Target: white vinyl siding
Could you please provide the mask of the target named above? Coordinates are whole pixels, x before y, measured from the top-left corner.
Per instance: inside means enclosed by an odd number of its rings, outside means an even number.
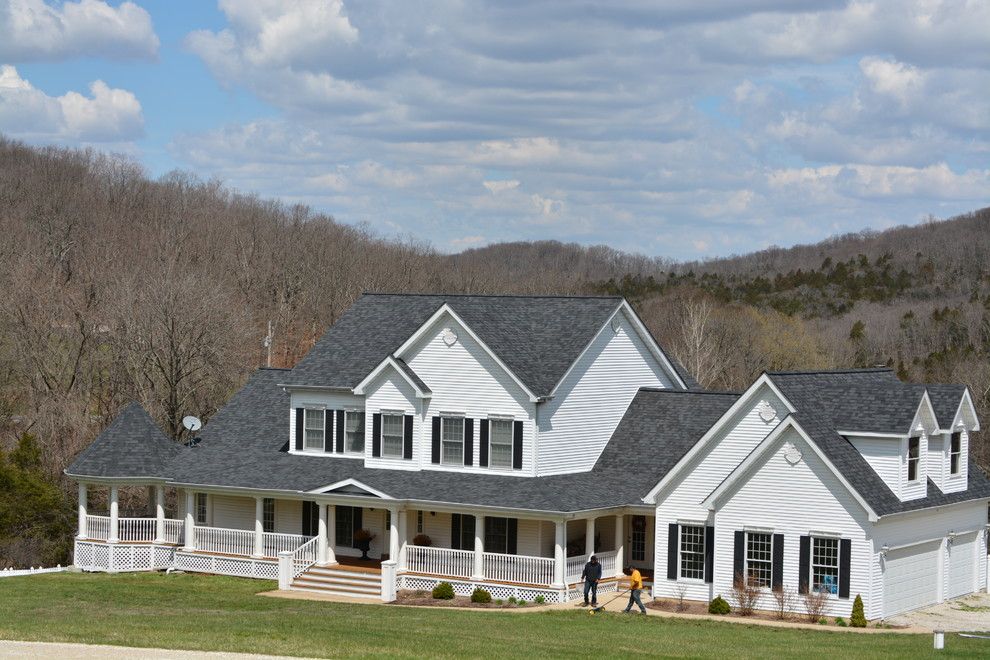
[[[617,317],[619,330],[617,334],[608,323],[595,338],[561,383],[553,399],[538,405],[540,436],[538,471],[540,475],[590,471],[640,387],[673,387],[673,382],[623,313],[619,312]]]
[[[928,436],[924,433],[901,440],[902,461],[901,474],[902,483],[899,495],[902,501],[907,501],[922,498],[927,495],[927,474]],[[912,438],[917,438],[917,453],[912,448]],[[915,466],[915,472],[912,472],[912,465]],[[911,478],[914,473],[915,479]]]
[[[411,416],[413,420],[413,460],[404,460],[402,451],[396,455],[387,455],[383,447],[382,456],[372,457],[373,437],[373,424],[365,423],[365,458],[367,467],[409,470],[420,470],[419,462],[423,455],[422,449],[417,440],[420,436],[423,423],[421,412],[421,400],[416,397],[415,392],[408,382],[393,369],[389,367],[370,384],[367,390],[367,416],[378,412],[383,415],[396,414],[401,411],[403,415]],[[429,446],[425,458],[429,460]]]
[[[895,495],[900,493],[901,487],[901,437],[877,437],[849,436],[849,441],[860,453],[871,467],[891,490]]]
[[[945,472],[944,483],[939,486],[945,493],[958,492],[966,489],[968,480],[968,465],[969,433],[966,429],[957,432],[959,435],[959,459],[958,463],[959,471],[956,473],[951,473],[951,467],[949,455],[943,459],[945,463]],[[946,436],[945,445],[945,454],[951,454],[951,438]]]
[[[305,419],[296,419],[297,410],[311,408],[315,410],[333,412],[341,410],[363,410],[365,406],[365,400],[363,396],[359,396],[337,392],[327,392],[305,391],[305,392],[290,392],[289,424],[287,429],[289,440],[289,452],[294,453],[300,453],[296,450],[295,429],[297,424],[301,425],[304,430],[304,447],[305,445]],[[324,432],[326,444],[320,446],[323,451],[317,449],[305,450],[309,455],[330,456],[342,456],[329,450],[334,448],[336,418],[326,419],[327,425]]]
[[[404,417],[401,415],[387,414],[383,414],[381,418],[382,430],[382,439],[381,452],[383,457],[401,458],[403,454],[403,445]]]
[[[253,530],[255,525],[255,500],[250,497],[243,497],[223,495],[212,495],[212,526],[221,528]]]
[[[513,449],[513,420],[493,419],[490,420],[489,437],[490,448],[489,455],[489,465],[493,468],[511,469],[512,465]]]
[[[326,437],[325,426],[325,413],[324,409],[309,408],[304,409],[304,449],[309,450],[316,450],[323,451]]]

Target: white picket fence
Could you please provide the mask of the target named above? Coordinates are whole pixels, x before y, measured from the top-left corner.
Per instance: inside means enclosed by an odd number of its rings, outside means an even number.
[[[59,565],[58,566],[49,568],[42,568],[42,567],[23,569],[17,569],[9,568],[0,570],[0,578],[51,573],[62,572],[66,570],[66,568]]]

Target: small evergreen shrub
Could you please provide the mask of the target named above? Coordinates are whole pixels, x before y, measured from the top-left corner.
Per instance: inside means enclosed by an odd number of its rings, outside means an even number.
[[[729,603],[720,595],[710,602],[708,609],[710,614],[723,615],[729,614],[731,610]]]
[[[502,599],[496,599],[495,602],[495,604],[501,606],[503,605],[505,601]]]
[[[455,597],[453,586],[448,582],[441,582],[435,586],[432,591],[432,597],[435,599],[449,600]]]
[[[546,600],[545,596],[541,595],[537,595],[534,601],[536,604],[541,605],[545,604]]]
[[[868,625],[865,617],[863,601],[861,597],[858,593],[853,603],[852,612],[849,623],[853,627],[864,628]]]
[[[836,617],[835,620],[835,624],[840,627],[847,627],[847,624],[844,618],[840,617]]]
[[[510,596],[507,601],[510,604],[514,604],[516,603],[516,599],[514,596]]]
[[[471,594],[471,602],[476,603],[487,604],[492,602],[492,598],[490,592],[478,586]]]
[[[523,599],[520,599],[517,601],[517,605],[520,606],[525,606],[527,603],[527,601]]]
[[[826,625],[829,623],[828,622],[827,618],[823,617],[818,620],[818,624],[821,625]]]

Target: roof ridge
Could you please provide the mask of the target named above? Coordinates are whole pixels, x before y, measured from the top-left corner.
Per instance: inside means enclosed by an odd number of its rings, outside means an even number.
[[[566,299],[616,300],[623,300],[623,296],[566,294],[492,294],[470,293],[428,293],[420,292],[410,293],[406,292],[372,291],[363,291],[362,296],[393,296],[416,297],[438,297],[442,298],[457,297],[504,298],[547,299],[547,298]]]
[[[268,371],[291,371],[292,369],[288,367],[279,367],[264,366],[260,367],[257,367],[256,370],[261,371],[263,370]]]
[[[883,372],[893,373],[893,369],[889,367],[871,367],[869,368],[846,368],[842,369],[802,370],[774,371],[766,371],[765,373],[769,375],[806,375],[829,374],[845,374],[868,373],[885,373]]]
[[[651,386],[641,386],[638,391],[674,394],[705,394],[707,395],[738,396],[743,393],[737,391],[721,390],[678,389],[674,388],[666,388]]]

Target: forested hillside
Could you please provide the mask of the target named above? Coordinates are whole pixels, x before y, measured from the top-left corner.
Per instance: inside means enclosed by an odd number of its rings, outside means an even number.
[[[709,387],[741,389],[763,370],[889,364],[905,379],[968,383],[986,421],[990,414],[990,209],[942,222],[836,238],[820,244],[690,264],[552,242],[502,244],[449,256],[416,242],[388,240],[311,210],[245,196],[179,172],[152,181],[133,162],[92,152],[32,148],[0,138],[0,450],[0,565],[63,561],[73,510],[61,471],[128,400],[137,399],[175,436],[186,413],[208,418],[254,369],[267,363],[290,367],[362,291],[591,294],[618,292],[631,300],[659,340]],[[270,355],[262,344],[271,327]],[[986,447],[977,450],[985,464]]]

